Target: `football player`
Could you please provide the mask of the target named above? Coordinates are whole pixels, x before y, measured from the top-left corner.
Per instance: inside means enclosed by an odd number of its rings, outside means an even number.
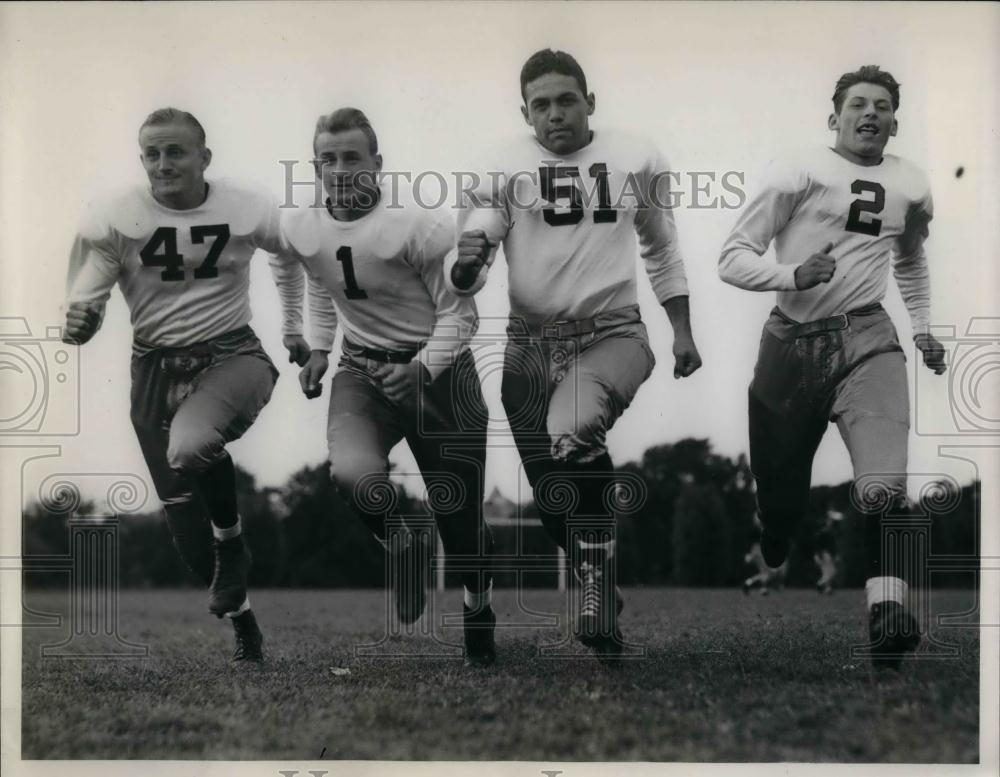
[[[388,454],[404,438],[418,463],[448,561],[461,567],[464,586],[463,618],[467,663],[481,667],[495,662],[494,613],[491,604],[492,581],[488,563],[494,541],[482,515],[487,414],[469,341],[478,323],[474,302],[453,295],[445,286],[441,263],[455,241],[454,224],[447,211],[419,207],[413,199],[397,200],[380,179],[382,160],[375,131],[363,111],[343,107],[319,118],[313,137],[315,174],[328,195],[323,208],[286,209],[281,216],[281,260],[304,265],[308,277],[312,354],[300,374],[306,396],[318,396],[338,322],[344,331],[342,350],[332,382],[327,430],[331,477],[344,498],[390,555],[397,613],[404,624],[416,621],[424,609],[429,551],[424,532],[391,533],[389,523],[395,521],[393,487],[388,477]],[[301,298],[293,291],[280,293],[290,325],[300,319]]]
[[[251,314],[248,296],[250,261],[257,249],[277,250],[278,208],[266,195],[225,180],[205,181],[205,171],[212,158],[202,126],[192,114],[168,107],[149,114],[139,129],[140,158],[150,185],[133,187],[89,208],[70,254],[65,341],[86,344],[100,328],[111,289],[117,283],[130,310],[134,334],[131,367],[131,419],[180,557],[209,588],[209,611],[232,620],[236,639],[235,662],[262,661],[262,636],[247,596],[247,576],[251,561],[237,510],[234,464],[224,446],[245,433],[269,399],[278,373],[249,325]],[[284,280],[286,286],[304,283],[300,272]]]
[[[459,217],[459,242],[445,264],[446,281],[458,294],[473,295],[483,287],[501,241],[508,266],[511,314],[502,383],[502,401],[544,525],[552,539],[567,552],[579,586],[574,635],[605,661],[621,654],[622,636],[616,620],[623,603],[615,582],[614,471],[604,438],[654,368],[654,358],[638,308],[635,263],[636,240],[656,297],[665,309],[674,330],[674,377],[688,377],[702,364],[690,328],[686,277],[670,206],[668,164],[652,145],[642,138],[612,130],[591,130],[589,120],[597,105],[581,67],[571,55],[546,49],[532,55],[521,69],[522,116],[532,131],[498,152],[467,191]]]
[[[830,421],[836,422],[854,464],[854,502],[868,518],[865,531],[869,629],[874,665],[898,667],[903,655],[919,643],[918,625],[909,610],[905,562],[882,547],[882,517],[904,507],[909,411],[904,352],[891,321],[882,306],[890,265],[911,319],[915,342],[927,367],[941,375],[945,370],[943,348],[929,332],[929,276],[923,245],[933,211],[927,176],[912,163],[883,151],[897,131],[899,83],[875,65],[843,75],[836,84],[828,126],[835,134],[834,145],[792,153],[772,164],[761,191],[747,204],[722,250],[718,270],[723,280],[746,290],[777,292],[777,304],[765,325],[749,397],[751,464],[756,481],[762,553],[769,566],[778,567],[787,555],[788,541],[807,504],[814,453]],[[760,259],[774,240],[777,263]]]
[[[762,596],[769,595],[771,588],[781,591],[784,587],[784,582],[787,575],[787,559],[778,569],[772,569],[767,565],[762,556],[759,542],[754,542],[744,557],[744,563],[753,566],[756,570],[755,574],[743,580],[742,589],[744,594],[749,595],[752,590],[759,587]]]

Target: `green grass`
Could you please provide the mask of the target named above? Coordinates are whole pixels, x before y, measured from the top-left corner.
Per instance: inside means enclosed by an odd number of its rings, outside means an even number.
[[[538,645],[558,642],[564,632],[558,627],[498,629],[499,664],[489,670],[466,670],[454,650],[423,634],[391,638],[378,648],[382,653],[410,652],[411,658],[358,657],[356,645],[377,642],[385,627],[384,594],[370,591],[263,591],[251,595],[266,637],[267,664],[250,672],[230,667],[231,628],[205,613],[205,595],[194,591],[124,592],[119,603],[120,632],[126,639],[149,645],[149,658],[134,660],[40,658],[40,646],[64,639],[68,628],[24,630],[22,747],[24,759],[365,759],[404,760],[977,762],[978,758],[979,646],[974,628],[934,628],[935,638],[961,648],[959,658],[908,659],[898,676],[873,676],[865,660],[851,657],[849,646],[865,640],[863,593],[845,590],[824,598],[810,591],[787,591],[764,598],[727,590],[632,589],[621,622],[627,638],[646,647],[646,656],[609,670],[589,656],[540,658]],[[932,614],[960,612],[973,606],[969,592],[940,592],[932,597]],[[561,613],[566,603],[555,591],[525,593],[525,603],[535,611]],[[65,594],[26,593],[26,602],[34,610],[66,611]],[[515,599],[511,591],[497,591],[496,604],[501,623],[516,620]],[[437,611],[460,607],[459,593],[450,591],[437,600]],[[461,644],[461,628],[436,628],[441,640]],[[350,669],[350,675],[334,676],[333,667]],[[452,657],[419,655],[444,650]]]

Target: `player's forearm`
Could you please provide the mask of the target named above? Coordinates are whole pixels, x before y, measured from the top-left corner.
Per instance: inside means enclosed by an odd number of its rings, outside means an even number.
[[[796,265],[785,265],[763,260],[761,255],[751,248],[736,244],[728,244],[723,250],[718,267],[719,276],[724,282],[745,290],[756,291],[787,291],[796,289],[795,274]]]
[[[930,313],[930,284],[927,260],[923,247],[919,246],[908,256],[897,258],[893,265],[894,276],[901,295],[910,317],[914,336],[929,333]]]
[[[464,305],[459,309],[452,309],[440,315],[430,336],[416,357],[426,368],[432,380],[436,378],[449,367],[453,365],[459,353],[467,344],[477,329],[478,321],[475,310],[471,305]]]
[[[282,310],[282,335],[301,335],[303,330],[302,308],[305,285],[305,279],[302,266],[296,259],[278,254],[271,254],[268,261],[277,290]]]
[[[693,338],[690,319],[689,298],[687,295],[672,297],[661,304],[666,312],[674,333],[675,338],[680,337]]]
[[[333,302],[328,292],[319,283],[310,276],[308,280],[308,296],[310,325],[309,342],[313,350],[329,352],[332,348],[336,333],[338,319]]]

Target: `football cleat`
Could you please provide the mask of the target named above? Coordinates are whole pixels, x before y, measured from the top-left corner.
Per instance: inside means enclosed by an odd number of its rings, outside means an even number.
[[[916,620],[899,602],[887,601],[872,605],[869,614],[869,633],[872,664],[877,669],[885,668],[898,670],[906,653],[914,652],[920,641],[919,627]]]
[[[484,667],[494,664],[496,660],[495,633],[496,616],[490,605],[475,611],[463,604],[463,625],[466,653],[465,662],[467,666]]]
[[[390,552],[389,562],[393,565],[391,578],[396,610],[400,622],[407,625],[415,623],[423,613],[426,604],[431,552],[427,532],[409,533],[405,546],[397,552]]]
[[[263,653],[262,649],[263,635],[259,628],[252,610],[248,610],[233,618],[232,617],[236,646],[231,662],[235,663],[246,662],[259,663],[263,661]]]
[[[622,637],[617,625],[617,617],[624,608],[624,599],[617,585],[611,585],[606,573],[608,561],[606,557],[582,561],[575,572],[580,588],[580,608],[576,619],[575,636],[583,645],[593,648],[600,659],[607,657],[616,658],[620,655],[623,643]],[[611,599],[612,595],[614,600],[612,606]]]
[[[214,572],[209,591],[209,611],[220,618],[231,612],[237,612],[247,598],[247,580],[252,558],[249,550],[244,543],[242,534],[232,539],[214,542]]]

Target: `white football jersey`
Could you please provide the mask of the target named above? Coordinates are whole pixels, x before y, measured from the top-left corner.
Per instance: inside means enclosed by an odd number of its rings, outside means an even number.
[[[372,349],[398,351],[420,350],[417,359],[424,363],[433,379],[452,363],[457,352],[476,331],[477,315],[474,301],[453,295],[444,284],[443,259],[454,245],[455,226],[447,210],[419,207],[411,197],[393,197],[385,187],[378,205],[355,221],[337,221],[325,207],[283,208],[280,222],[281,250],[275,261],[301,262],[307,270],[309,292],[311,348],[330,351],[338,321],[349,341]],[[302,298],[282,293],[281,298],[286,315],[294,316]]]
[[[71,252],[68,282],[68,302],[105,303],[117,282],[129,307],[136,341],[147,346],[181,346],[203,341],[249,324],[251,315],[248,293],[250,261],[257,248],[272,252],[278,248],[278,203],[256,189],[221,180],[210,182],[206,202],[195,208],[177,211],[157,203],[147,186],[134,186],[88,208]]]
[[[637,303],[635,262],[636,240],[656,297],[660,302],[689,293],[672,212],[668,164],[655,148],[643,139],[614,131],[595,131],[589,144],[572,154],[560,156],[544,148],[533,135],[526,135],[507,147],[479,171],[479,184],[465,193],[458,219],[458,231],[483,230],[492,241],[502,241],[509,271],[509,295],[512,315],[522,317],[530,323],[588,318],[605,311]],[[457,293],[474,294],[486,283],[486,267],[471,288]],[[457,257],[457,250],[446,259],[446,279],[451,287],[451,270]]]
[[[798,152],[771,164],[759,192],[748,202],[720,253],[719,272],[723,280],[739,287],[759,291],[777,290],[777,305],[793,320],[804,322],[836,315],[880,301],[886,290],[890,263],[916,333],[927,331],[929,320],[929,278],[923,243],[933,211],[929,183],[925,174],[906,160],[887,154],[879,165],[864,166],[853,163],[829,147]],[[797,291],[793,273],[798,266],[832,242],[830,253],[837,260],[835,273],[830,282]],[[777,263],[760,259],[774,239]]]

